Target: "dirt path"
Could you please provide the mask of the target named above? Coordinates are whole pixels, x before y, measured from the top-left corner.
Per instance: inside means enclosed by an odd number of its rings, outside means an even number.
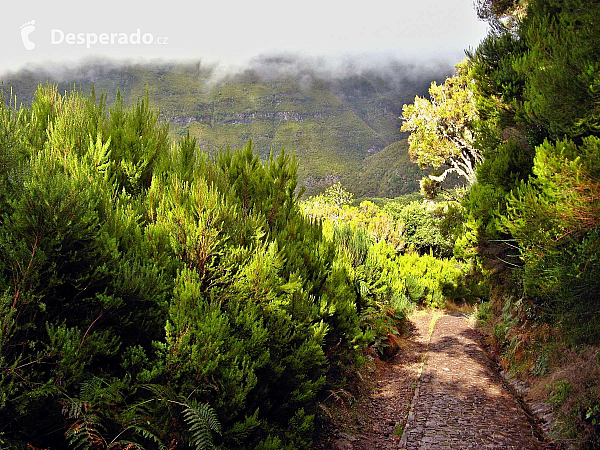
[[[480,346],[479,334],[469,327],[464,315],[457,313],[436,313],[420,312],[412,316],[412,331],[403,348],[377,375],[373,392],[359,402],[357,418],[351,423],[338,423],[336,435],[314,447],[320,449],[331,448],[336,450],[407,449],[543,449],[536,427],[503,382]]]

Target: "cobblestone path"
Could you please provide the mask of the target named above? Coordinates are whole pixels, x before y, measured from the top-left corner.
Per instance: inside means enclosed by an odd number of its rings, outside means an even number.
[[[480,346],[478,334],[468,326],[467,320],[461,315],[449,313],[442,316],[436,321],[424,359],[424,364],[402,437],[397,448],[410,450],[415,449],[537,449],[544,447],[538,438],[537,429],[515,398],[505,386]]]
[[[411,331],[399,353],[387,363],[387,367],[378,372],[374,390],[369,397],[363,400],[362,408],[365,423],[358,437],[351,438],[352,445],[341,446],[346,450],[351,448],[356,450],[393,449],[398,449],[401,435],[398,431],[402,429],[409,411],[422,367],[422,357],[425,353],[429,337],[428,328],[432,320],[432,314],[426,311],[422,311],[411,318]]]
[[[313,450],[340,450],[511,449],[541,449],[546,448],[538,433],[538,428],[503,382],[493,362],[488,359],[480,344],[480,335],[470,327],[463,313],[418,311],[411,318],[411,330],[396,356],[381,366],[373,376],[373,390],[359,400],[352,415],[336,418],[336,424],[327,437],[314,446]]]

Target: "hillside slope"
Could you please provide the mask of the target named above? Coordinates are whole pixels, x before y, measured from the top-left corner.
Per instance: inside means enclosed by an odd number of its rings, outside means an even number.
[[[151,106],[159,109],[162,120],[169,122],[172,138],[188,133],[197,138],[202,148],[211,154],[226,146],[241,147],[252,137],[256,150],[265,158],[271,151],[277,153],[283,148],[296,153],[299,163],[299,181],[306,185],[308,194],[318,192],[334,182],[341,181],[351,191],[360,196],[392,196],[414,191],[422,174],[409,160],[401,144],[390,145],[407,138],[399,129],[402,105],[413,100],[415,95],[425,95],[431,79],[443,79],[449,70],[434,68],[417,71],[414,66],[391,61],[377,69],[341,69],[328,72],[306,64],[299,64],[295,58],[273,58],[257,60],[244,71],[218,77],[216,67],[200,63],[121,64],[99,61],[68,69],[30,69],[0,76],[5,88],[11,88],[21,102],[30,103],[37,84],[50,81],[58,84],[60,92],[74,87],[88,93],[93,84],[97,92],[106,92],[108,104],[113,102],[119,88],[127,105],[148,92]]]

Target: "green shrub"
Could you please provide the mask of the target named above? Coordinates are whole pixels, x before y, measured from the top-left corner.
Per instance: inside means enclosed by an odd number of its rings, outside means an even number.
[[[40,88],[30,110],[0,103],[0,141],[16,151],[0,153],[0,326],[0,444],[57,448],[89,446],[94,440],[119,438],[139,446],[188,445],[207,449],[213,444],[225,448],[310,448],[316,401],[339,364],[348,364],[372,338],[361,326],[354,283],[320,225],[301,214],[295,191],[297,163],[285,151],[262,162],[249,142],[245,149],[224,151],[213,161],[199,154],[195,141],[187,135],[169,147],[165,130],[144,98],[127,110],[118,98],[109,112],[94,96],[86,98],[75,92],[60,96],[54,87]],[[358,261],[368,258],[359,236],[347,245]],[[89,425],[87,434],[76,431]]]

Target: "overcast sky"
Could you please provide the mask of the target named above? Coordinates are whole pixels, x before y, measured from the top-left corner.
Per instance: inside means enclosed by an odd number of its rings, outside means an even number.
[[[463,58],[465,49],[475,47],[485,35],[486,25],[477,19],[472,0],[374,0],[367,1],[309,0],[296,1],[272,0],[222,1],[196,0],[192,2],[167,0],[138,2],[125,0],[77,1],[10,1],[1,5],[2,17],[0,28],[0,73],[22,67],[27,63],[66,62],[73,63],[87,57],[106,56],[119,59],[140,58],[145,60],[162,59],[196,59],[227,64],[240,64],[255,56],[279,52],[326,57],[376,55],[402,58],[439,59],[455,63]]]

